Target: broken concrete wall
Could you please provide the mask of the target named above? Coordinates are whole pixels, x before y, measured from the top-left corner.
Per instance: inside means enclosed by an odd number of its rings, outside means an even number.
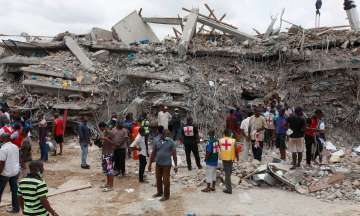
[[[134,11],[115,25],[112,28],[112,30],[118,39],[127,44],[130,44],[136,42],[143,41],[147,40],[151,42],[159,42],[159,40],[149,25],[143,21],[141,17],[139,16],[137,11]]]
[[[101,28],[94,27],[94,29],[93,27],[90,33],[91,39],[91,40],[96,43],[97,42],[112,41],[114,40],[112,32]]]

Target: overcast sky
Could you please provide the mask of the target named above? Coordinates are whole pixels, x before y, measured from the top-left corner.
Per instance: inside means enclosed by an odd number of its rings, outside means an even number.
[[[100,27],[108,29],[125,16],[134,10],[143,9],[142,16],[154,16],[173,17],[178,15],[185,16],[186,12],[182,11],[182,7],[192,8],[193,7],[199,7],[201,13],[208,14],[203,3],[208,3],[210,7],[214,8],[216,16],[221,17],[224,12],[227,15],[224,21],[236,26],[242,31],[252,34],[256,34],[252,31],[252,27],[264,32],[269,24],[271,15],[277,15],[281,13],[282,8],[286,8],[284,19],[305,27],[314,27],[315,19],[315,0],[0,0],[0,34],[19,34],[23,31],[33,35],[53,35],[67,30],[76,33],[86,33],[93,27]],[[347,24],[346,15],[342,5],[344,0],[323,0],[321,23],[322,26],[331,26]],[[168,34],[173,34],[171,28],[165,26],[153,25],[154,30],[161,39]],[[360,0],[354,0],[360,7]]]

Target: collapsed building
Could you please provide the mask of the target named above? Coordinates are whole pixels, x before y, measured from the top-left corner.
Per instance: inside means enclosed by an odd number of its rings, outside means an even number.
[[[154,125],[156,113],[161,105],[181,109],[184,114],[192,115],[203,133],[215,126],[222,128],[227,109],[237,107],[244,111],[253,105],[261,103],[275,93],[291,106],[303,106],[308,114],[319,108],[325,112],[332,138],[341,143],[353,143],[359,131],[360,109],[359,71],[360,67],[360,34],[349,26],[325,27],[310,29],[305,29],[295,24],[284,30],[281,24],[290,23],[283,18],[284,10],[279,18],[273,18],[266,32],[249,35],[236,27],[223,21],[225,15],[218,19],[211,8],[207,5],[210,15],[201,14],[198,9],[182,9],[189,13],[186,17],[165,18],[141,16],[141,12],[134,11],[112,27],[111,31],[95,27],[87,34],[79,35],[67,32],[58,34],[51,40],[44,40],[26,35],[26,41],[4,40],[0,44],[1,99],[9,104],[12,110],[32,112],[33,120],[37,121],[40,115],[49,113],[53,110],[65,110],[69,112],[68,119],[75,121],[80,114],[87,114],[97,122],[108,118],[112,112],[124,113],[131,112],[136,116],[144,111],[148,112]],[[174,25],[175,37],[168,37],[160,42],[148,23]],[[274,28],[277,21],[281,22],[279,28]]]

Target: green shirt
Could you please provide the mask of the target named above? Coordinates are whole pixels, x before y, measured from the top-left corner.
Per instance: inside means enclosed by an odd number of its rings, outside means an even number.
[[[40,200],[40,198],[48,196],[47,195],[48,191],[46,183],[42,180],[35,178],[30,175],[29,175],[21,180],[20,179],[18,190],[18,196],[22,196],[24,200],[24,215],[29,216],[45,216],[49,215],[47,211],[42,204]]]

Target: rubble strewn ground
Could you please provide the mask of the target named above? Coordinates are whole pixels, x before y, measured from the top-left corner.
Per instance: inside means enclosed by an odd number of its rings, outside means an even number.
[[[185,29],[189,30],[185,38],[167,38],[159,43],[156,37],[150,40],[140,39],[141,34],[153,34],[137,13],[133,11],[132,15],[146,31],[140,31],[135,35],[124,35],[121,30],[127,23],[120,22],[113,27],[117,38],[109,31],[95,28],[86,35],[78,35],[67,32],[58,34],[53,41],[32,41],[24,42],[7,40],[0,43],[0,93],[2,100],[7,102],[11,109],[20,112],[31,111],[35,127],[40,115],[44,114],[49,118],[53,110],[69,110],[68,127],[74,129],[80,115],[85,114],[90,116],[95,135],[98,121],[109,119],[111,112],[127,113],[132,112],[136,116],[144,111],[148,112],[152,127],[156,125],[155,117],[159,106],[164,105],[171,109],[180,108],[184,117],[192,115],[203,136],[211,127],[223,128],[225,115],[229,108],[239,107],[244,112],[275,94],[291,106],[303,106],[309,115],[316,109],[322,109],[326,116],[327,136],[337,149],[329,148],[326,152],[326,163],[313,169],[301,169],[290,172],[288,163],[279,163],[275,150],[267,150],[263,163],[253,161],[236,163],[232,182],[238,191],[236,198],[223,196],[218,192],[208,197],[200,193],[198,188],[203,185],[204,170],[187,173],[184,168],[177,176],[173,176],[174,199],[163,205],[149,198],[154,188],[148,185],[140,186],[135,180],[137,165],[131,160],[129,169],[131,178],[116,180],[116,191],[105,198],[98,188],[102,180],[97,150],[92,151],[92,175],[78,168],[78,147],[73,145],[68,155],[59,157],[47,164],[49,186],[56,187],[68,181],[91,181],[96,187],[86,191],[76,192],[76,200],[70,194],[54,198],[56,208],[73,206],[71,213],[58,211],[66,215],[98,215],[107,214],[132,215],[178,215],[193,211],[200,214],[222,214],[224,209],[213,209],[219,200],[236,203],[234,213],[245,211],[244,215],[260,215],[278,212],[278,215],[355,215],[359,213],[360,191],[360,153],[352,148],[359,146],[360,100],[360,85],[358,72],[360,68],[360,34],[346,28],[330,27],[307,29],[294,25],[286,31],[274,32],[270,35],[259,34],[255,37],[246,35],[224,23],[212,20],[194,14]],[[197,21],[217,29],[210,34],[202,32],[192,36],[192,23]],[[290,202],[287,210],[267,203],[272,198],[280,207],[285,202]],[[195,205],[200,199],[208,199],[206,206]],[[123,203],[124,209],[112,208],[113,203]],[[74,207],[87,200],[82,206],[87,212]],[[219,169],[218,184],[222,185],[222,174]],[[317,208],[303,209],[307,205],[313,205]],[[138,193],[134,193],[124,190],[133,188]],[[256,212],[247,212],[249,206]],[[149,173],[148,177],[153,181],[153,174]],[[97,207],[90,203],[101,202]],[[68,160],[64,165],[61,160]],[[274,198],[273,193],[280,195]],[[220,33],[220,29],[228,34]]]

